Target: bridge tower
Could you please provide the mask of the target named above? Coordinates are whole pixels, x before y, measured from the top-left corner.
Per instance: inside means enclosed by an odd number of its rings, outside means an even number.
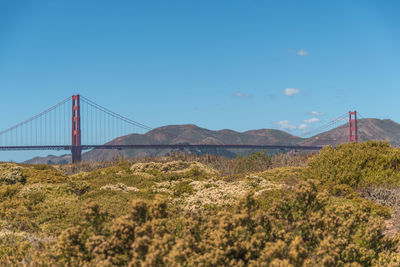
[[[81,128],[80,107],[80,95],[73,95],[72,98],[72,145],[71,149],[72,159],[72,163],[80,162],[81,160]]]
[[[358,136],[357,119],[357,112],[355,111],[349,111],[349,142],[358,142]]]

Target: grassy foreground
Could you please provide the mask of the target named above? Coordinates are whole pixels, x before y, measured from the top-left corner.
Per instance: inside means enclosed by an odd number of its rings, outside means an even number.
[[[397,202],[391,201],[392,193],[400,185],[400,151],[385,143],[367,142],[359,144],[348,144],[335,148],[327,147],[314,156],[298,155],[279,155],[271,158],[259,153],[231,160],[214,156],[195,157],[187,156],[147,159],[135,162],[126,161],[100,164],[84,164],[77,166],[35,166],[6,163],[0,164],[0,265],[53,266],[315,266],[400,266],[400,235],[396,231],[388,231],[388,221],[393,227],[397,222],[393,220]],[[384,195],[372,194],[377,190],[386,190]]]

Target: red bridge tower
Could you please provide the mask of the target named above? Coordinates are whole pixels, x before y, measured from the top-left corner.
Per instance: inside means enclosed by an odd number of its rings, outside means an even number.
[[[80,162],[81,160],[81,130],[80,109],[80,95],[73,95],[72,98],[72,145],[71,149],[72,159],[72,163]]]
[[[357,119],[357,112],[355,111],[351,112],[350,110],[349,113],[349,142],[358,142],[358,136]]]

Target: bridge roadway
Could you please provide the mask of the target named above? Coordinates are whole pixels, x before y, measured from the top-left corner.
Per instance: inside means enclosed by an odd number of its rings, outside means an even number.
[[[275,149],[282,150],[286,149],[295,150],[318,150],[322,149],[322,146],[310,146],[288,145],[234,145],[226,144],[228,145],[208,144],[177,144],[167,145],[159,144],[157,145],[83,145],[79,146],[65,145],[58,145],[36,146],[0,146],[0,151],[8,151],[31,150],[64,150],[79,149],[83,150],[100,149],[115,149],[119,150],[128,149],[174,149],[193,148],[202,149],[213,148],[236,149]]]

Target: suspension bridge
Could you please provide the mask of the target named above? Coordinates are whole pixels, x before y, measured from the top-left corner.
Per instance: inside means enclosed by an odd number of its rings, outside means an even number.
[[[0,151],[37,150],[67,150],[72,152],[72,163],[80,162],[82,158],[82,151],[94,149],[171,149],[194,148],[200,149],[211,148],[240,149],[279,149],[302,150],[319,150],[323,146],[307,145],[270,145],[222,144],[151,144],[147,145],[139,144],[119,144],[111,141],[119,137],[135,133],[142,134],[153,129],[148,126],[118,114],[80,95],[73,95],[50,108],[27,120],[0,132]],[[303,134],[303,136],[312,136],[336,126],[347,127],[349,132],[349,142],[358,142],[357,127],[357,114],[355,110],[339,117],[318,128]]]

